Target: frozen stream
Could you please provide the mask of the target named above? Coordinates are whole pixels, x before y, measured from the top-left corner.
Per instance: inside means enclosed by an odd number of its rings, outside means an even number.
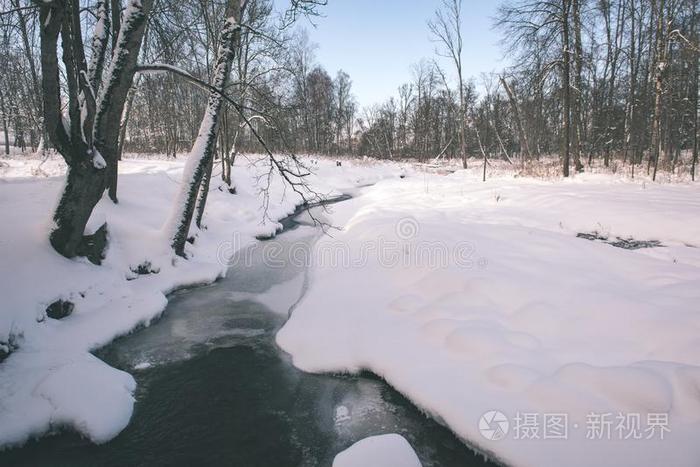
[[[138,383],[134,415],[128,427],[114,440],[98,447],[72,433],[61,433],[0,454],[0,465],[205,465],[266,466],[329,466],[337,453],[363,437],[392,432],[402,434],[416,450],[424,466],[487,466],[482,457],[474,454],[448,430],[427,417],[384,382],[368,374],[358,376],[316,375],[303,373],[292,366],[290,358],[275,345],[274,336],[287,317],[287,312],[304,292],[306,266],[286,264],[272,268],[262,259],[273,250],[284,259],[291,248],[306,251],[322,232],[306,223],[301,215],[284,223],[287,231],[270,242],[261,242],[241,253],[247,264],[236,264],[226,278],[210,286],[181,291],[173,294],[163,317],[153,325],[118,340],[96,353],[111,365],[133,373]]]

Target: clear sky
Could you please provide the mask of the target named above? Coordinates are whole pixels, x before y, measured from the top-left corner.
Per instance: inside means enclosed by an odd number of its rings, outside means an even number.
[[[440,2],[436,0],[329,0],[327,6],[322,7],[323,17],[315,18],[315,28],[304,19],[299,22],[306,27],[312,41],[318,44],[317,59],[333,77],[339,68],[345,70],[353,81],[353,91],[361,106],[380,102],[395,94],[399,85],[410,80],[412,64],[425,57],[432,59],[437,45],[431,41],[426,23],[433,15]],[[498,44],[499,32],[491,28],[498,4],[498,0],[463,0],[464,75],[478,78],[481,72],[499,71],[503,66],[501,49]],[[444,67],[447,71],[452,71],[445,60]]]

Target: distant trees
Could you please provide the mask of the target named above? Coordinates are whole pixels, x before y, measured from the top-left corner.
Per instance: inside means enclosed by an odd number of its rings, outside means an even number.
[[[462,0],[442,0],[426,29],[437,45],[437,57],[420,60],[413,66],[410,82],[398,84],[395,96],[361,110],[354,98],[352,77],[344,71],[326,70],[314,58],[314,47],[305,33],[288,28],[296,16],[325,2],[321,0],[294,0],[289,14],[278,18],[272,0],[248,0],[243,13],[240,43],[225,93],[241,105],[242,114],[225,102],[217,131],[216,158],[224,182],[230,186],[232,166],[238,153],[265,151],[255,133],[263,137],[269,150],[336,155],[347,153],[390,158],[412,157],[423,161],[435,158],[483,158],[482,147],[489,157],[518,158],[521,165],[545,155],[559,155],[564,176],[582,170],[596,162],[616,168],[625,163],[633,175],[640,167],[654,177],[659,170],[690,171],[693,177],[697,167],[699,18],[697,0],[502,0],[496,21],[512,66],[488,77],[492,85],[488,92],[464,75],[463,49],[471,46],[462,39]],[[166,153],[172,156],[190,149],[198,134],[198,123],[207,105],[207,94],[171,73],[138,74],[123,106],[115,160],[125,151]],[[0,110],[6,152],[11,144],[37,149],[44,131],[42,99],[34,99],[41,82],[38,9],[26,0],[0,0],[4,12],[0,26],[0,56],[10,73],[0,72]],[[156,14],[150,15],[139,56],[142,63],[166,63],[180,68],[204,83],[211,83],[226,0],[199,0],[192,2],[159,2]],[[97,23],[99,4],[108,5],[113,25],[124,17],[119,0],[81,2],[81,27],[90,34]],[[109,194],[116,200],[116,164],[107,163]],[[109,60],[117,35],[111,33],[105,63]],[[67,82],[61,74],[61,92],[68,91]],[[92,60],[92,45],[85,55]],[[48,2],[56,5],[74,1]]]
[[[674,171],[684,161],[694,175],[694,143],[697,138],[697,57],[700,50],[697,38],[699,20],[696,0],[560,0],[554,1],[510,0],[500,8],[497,24],[504,33],[504,42],[517,61],[509,71],[511,82],[521,84],[522,91],[518,97],[521,108],[533,109],[526,133],[535,142],[539,152],[554,152],[549,142],[560,137],[564,176],[568,174],[568,153],[572,154],[577,170],[582,170],[585,158],[590,163],[598,157],[606,167],[614,160],[631,165],[631,170],[646,157],[648,171],[655,179],[658,166]],[[558,75],[551,72],[555,69],[562,70]],[[561,125],[551,125],[556,119]]]
[[[696,0],[506,0],[500,6],[496,24],[502,32],[504,46],[514,63],[500,74],[499,83],[477,96],[473,85],[460,75],[459,0],[444,0],[429,27],[431,34],[440,44],[439,55],[447,57],[453,73],[445,73],[438,63],[427,61],[419,62],[413,69],[414,80],[398,88],[396,128],[392,128],[391,100],[376,106],[363,118],[359,153],[381,157],[460,157],[465,152],[470,157],[483,157],[482,148],[493,157],[520,156],[522,163],[547,154],[560,155],[563,176],[580,171],[598,159],[605,166],[627,164],[632,175],[645,160],[647,172],[655,179],[657,169],[689,171],[694,179],[697,164],[698,116],[698,66],[700,17]],[[392,134],[397,134],[391,146],[386,144]],[[455,79],[453,85],[444,77],[449,74]],[[460,122],[465,122],[463,137]]]
[[[40,78],[39,71],[38,34],[36,26],[38,15],[38,9],[28,8],[18,0],[1,0],[0,11],[7,12],[0,17],[0,61],[2,68],[0,75],[0,115],[5,135],[5,152],[9,154],[10,144],[23,149],[37,150],[43,136],[43,123]],[[11,141],[10,132],[13,137]]]
[[[541,0],[526,0],[506,3],[500,7],[498,24],[505,32],[505,39],[511,51],[520,55],[517,67],[525,69],[536,80],[551,80],[554,92],[559,92],[560,125],[553,130],[559,134],[561,156],[564,176],[568,178],[570,170],[572,128],[571,124],[572,110],[572,85],[571,80],[574,45],[571,38],[580,35],[575,30],[572,35],[572,18],[577,17],[572,11],[572,0],[545,1]],[[553,72],[559,71],[558,79]],[[574,106],[574,110],[578,111],[578,106]],[[576,1],[576,9],[580,2]]]
[[[287,129],[287,141],[295,151],[322,154],[335,154],[352,152],[355,123],[358,111],[356,102],[352,92],[352,80],[346,72],[340,69],[334,79],[322,66],[315,63],[314,46],[308,42],[308,36],[302,32],[294,38],[294,44],[288,60],[288,69],[291,75],[277,77],[284,83],[287,79],[291,79],[291,92],[287,94],[282,93],[278,99],[284,104],[277,115],[277,124]]]

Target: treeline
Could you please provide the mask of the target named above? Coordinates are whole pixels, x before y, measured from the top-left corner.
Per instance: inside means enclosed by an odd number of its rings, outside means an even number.
[[[250,0],[246,10],[240,44],[227,92],[236,99],[271,150],[338,155],[352,154],[386,158],[461,158],[466,166],[468,158],[500,158],[521,163],[547,155],[559,155],[565,177],[597,161],[606,166],[620,163],[655,174],[658,169],[695,171],[698,157],[698,71],[700,14],[697,0],[509,0],[501,3],[494,26],[500,31],[510,68],[470,78],[462,74],[463,27],[469,19],[462,16],[462,0],[443,0],[433,18],[427,18],[426,32],[436,41],[436,57],[423,59],[411,68],[412,81],[399,85],[396,96],[361,110],[353,96],[351,76],[341,70],[333,76],[314,60],[314,48],[304,32],[291,30],[291,17],[275,12],[272,0]],[[125,107],[123,144],[126,151],[174,154],[188,151],[199,129],[198,117],[206,106],[206,94],[172,73],[138,74]],[[0,75],[0,102],[4,125],[19,143],[35,149],[41,142],[41,108],[37,93],[39,78],[36,10],[18,0],[3,0],[2,59],[7,65]],[[157,14],[149,15],[140,60],[147,63],[165,62],[176,66],[209,83],[223,1],[199,1],[189,2],[155,2]],[[234,158],[237,152],[262,152],[257,136],[244,124],[238,111],[228,104],[224,107],[217,148],[221,161]],[[81,16],[88,28],[94,15]],[[91,1],[84,1],[83,9],[95,9]]]
[[[521,164],[544,155],[559,155],[564,176],[598,160],[607,167],[613,160],[655,174],[658,168],[690,170],[694,176],[698,155],[698,100],[699,14],[696,0],[604,0],[512,1],[501,4],[496,22],[512,65],[508,69],[468,79],[463,77],[461,28],[464,24],[461,0],[445,0],[426,28],[438,45],[436,58],[423,59],[412,67],[412,81],[399,86],[395,97],[361,110],[353,97],[351,77],[341,71],[333,77],[314,60],[314,48],[303,33],[292,33],[278,27],[270,1],[260,1],[249,12],[249,20],[264,36],[244,32],[244,51],[234,72],[238,96],[248,104],[259,129],[275,150],[289,149],[320,154],[352,154],[391,158],[409,157],[424,160],[436,158],[520,158]],[[130,136],[130,150],[146,150],[173,152],[179,147],[186,148],[196,132],[191,115],[198,113],[196,92],[171,77],[147,77],[138,92],[149,112],[135,117]],[[240,129],[240,121],[227,115],[222,131],[220,150],[260,151],[251,133]],[[203,62],[202,56],[180,39],[177,44],[185,49],[168,51],[167,55],[176,62],[186,56]],[[173,43],[153,40],[148,49],[156,56]],[[160,128],[154,127],[153,114],[166,115],[173,121],[160,120]],[[188,70],[207,69],[200,63],[182,63]],[[182,18],[207,18],[200,11]]]
[[[535,153],[558,152],[562,155],[564,175],[568,175],[570,168],[580,170],[594,158],[600,158],[607,167],[613,158],[633,165],[645,163],[645,170],[655,173],[661,163],[671,170],[681,163],[691,164],[693,174],[698,156],[698,107],[699,35],[700,19],[697,0],[563,0],[555,1],[526,0],[507,3],[500,8],[497,24],[503,32],[504,43],[516,61],[509,74],[522,109],[524,127]],[[685,151],[690,154],[690,159],[682,160]]]
[[[435,60],[421,62],[413,68],[413,81],[399,87],[398,96],[364,111],[359,120],[362,131],[357,150],[361,153],[387,157],[409,156],[423,158],[443,155],[458,157],[463,150],[467,157],[500,157],[512,160],[516,155],[523,161],[554,153],[561,157],[564,176],[598,160],[607,167],[614,161],[632,166],[643,164],[643,169],[655,176],[658,168],[690,170],[694,175],[698,157],[698,91],[700,18],[697,0],[517,0],[502,3],[495,25],[502,33],[502,42],[513,65],[507,69],[468,80],[455,88],[445,78],[446,72],[461,79],[461,4],[460,0],[445,0],[428,27],[439,45],[438,54],[448,59],[444,70]],[[460,121],[464,123],[464,147],[460,148]]]

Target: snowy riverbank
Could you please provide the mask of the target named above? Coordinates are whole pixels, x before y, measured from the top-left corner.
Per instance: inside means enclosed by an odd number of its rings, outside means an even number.
[[[700,185],[669,185],[627,181],[607,175],[582,175],[573,180],[542,181],[505,175],[482,184],[478,172],[459,172],[443,177],[425,174],[405,180],[386,180],[366,190],[364,195],[338,206],[331,219],[344,230],[316,244],[310,289],[276,338],[282,348],[293,355],[295,366],[311,372],[355,372],[366,369],[376,373],[471,444],[512,466],[657,465],[696,466],[700,461],[700,447],[696,441],[700,418]],[[577,237],[578,233],[594,233],[601,237],[661,241],[664,247],[631,251]]]
[[[110,367],[92,355],[90,351],[158,317],[167,303],[166,294],[179,287],[212,282],[226,272],[226,256],[254,241],[256,235],[268,235],[278,228],[277,220],[291,213],[300,199],[275,176],[271,180],[266,220],[258,178],[268,167],[240,157],[233,175],[238,194],[232,195],[213,184],[205,218],[206,230],[199,233],[186,261],[172,255],[160,229],[168,213],[178,185],[184,160],[124,160],[120,166],[120,204],[114,205],[104,198],[91,219],[92,228],[108,222],[110,244],[103,266],[95,266],[85,260],[67,260],[54,252],[47,241],[52,210],[62,186],[63,164],[58,160],[41,161],[18,158],[4,160],[0,172],[0,207],[4,220],[0,227],[0,278],[0,298],[0,344],[5,353],[11,345],[14,351],[0,364],[0,446],[21,444],[28,439],[68,425],[95,442],[105,442],[120,432],[128,423],[133,409],[135,381],[129,374]],[[398,177],[402,170],[399,166],[369,163],[336,165],[334,160],[309,160],[316,173],[309,181],[318,192],[331,195],[387,177]],[[60,299],[75,303],[73,314],[61,320],[47,318],[46,306]],[[139,266],[159,273],[138,275]]]
[[[472,445],[514,466],[571,465],[698,465],[700,449],[693,440],[700,427],[700,195],[699,185],[632,181],[606,174],[583,174],[572,180],[522,178],[500,166],[482,184],[480,167],[464,171],[422,170],[398,164],[352,161],[310,160],[316,171],[310,183],[329,196],[378,182],[324,215],[339,229],[315,244],[313,257],[289,257],[287,261],[311,261],[310,288],[276,339],[300,369],[315,372],[353,372],[366,369],[376,373]],[[299,200],[273,176],[267,221],[263,221],[263,196],[256,183],[263,168],[240,158],[235,171],[236,196],[212,187],[206,218],[186,261],[172,256],[160,232],[178,183],[183,161],[126,160],[121,164],[120,205],[100,202],[92,226],[108,221],[111,243],[103,266],[62,258],[49,247],[47,239],[51,210],[61,187],[62,163],[53,159],[43,164],[18,158],[4,160],[0,171],[0,207],[7,221],[0,226],[1,277],[0,342],[18,346],[0,365],[0,445],[15,445],[68,425],[97,443],[110,440],[128,424],[133,408],[134,378],[94,357],[90,351],[158,317],[167,303],[166,294],[177,287],[211,282],[224,273],[227,256],[277,229],[277,220],[292,212]],[[76,306],[71,316],[57,321],[45,316],[46,306],[61,298]],[[611,246],[617,239],[658,240],[665,246],[629,251]],[[133,272],[147,262],[157,275]],[[582,232],[608,241],[576,238]]]

